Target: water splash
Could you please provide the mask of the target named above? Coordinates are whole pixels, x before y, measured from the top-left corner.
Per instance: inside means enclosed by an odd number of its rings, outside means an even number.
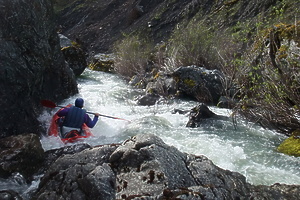
[[[226,109],[221,109],[214,107],[209,108],[217,114],[228,117],[228,120],[215,121],[205,126],[197,128],[189,128],[185,127],[188,120],[188,116],[177,114],[172,114],[173,109],[189,110],[199,104],[192,101],[174,100],[173,102],[151,106],[136,106],[136,98],[141,95],[144,91],[135,89],[129,86],[116,75],[86,70],[82,76],[78,80],[79,94],[63,101],[61,104],[66,105],[73,102],[79,96],[85,98],[85,107],[87,110],[130,120],[131,124],[126,121],[102,118],[92,130],[94,136],[83,141],[93,146],[102,144],[113,143],[120,143],[132,136],[137,134],[152,133],[158,135],[168,144],[176,147],[183,152],[199,155],[205,155],[221,168],[239,172],[245,176],[250,183],[270,185],[275,183],[296,184],[300,184],[300,175],[299,168],[300,162],[299,158],[291,157],[277,152],[276,148],[285,138],[281,135],[269,130],[265,130],[251,123],[238,119],[237,127],[234,126],[230,118],[231,111]],[[46,137],[41,139],[43,146],[45,150],[61,147],[62,144],[58,141],[58,138]],[[40,119],[46,127],[48,125],[51,117],[55,111],[46,111],[41,115]]]

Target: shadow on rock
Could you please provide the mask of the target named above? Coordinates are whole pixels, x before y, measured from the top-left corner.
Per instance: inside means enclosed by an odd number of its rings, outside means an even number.
[[[300,186],[277,185],[275,186],[253,186],[246,182],[246,178],[241,174],[222,169],[213,164],[209,159],[204,156],[198,156],[184,153],[175,148],[164,143],[162,139],[152,134],[145,134],[135,136],[127,140],[120,145],[106,145],[84,150],[78,153],[61,156],[52,164],[45,174],[40,183],[35,199],[108,199],[178,199],[252,199],[250,198],[263,199],[266,197],[270,199],[279,199],[296,198],[300,190]]]

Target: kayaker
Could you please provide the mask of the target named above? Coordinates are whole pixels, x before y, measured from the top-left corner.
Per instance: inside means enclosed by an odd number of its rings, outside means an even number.
[[[98,120],[98,118],[100,114],[98,113],[94,113],[94,117],[92,121],[88,114],[86,114],[86,110],[82,109],[84,105],[84,100],[81,98],[77,98],[75,101],[75,106],[68,107],[63,109],[56,114],[63,119],[60,126],[61,128],[61,137],[63,138],[67,138],[72,137],[77,134],[82,135],[84,134],[84,131],[82,131],[82,126],[84,122],[89,128],[93,128],[96,124]]]

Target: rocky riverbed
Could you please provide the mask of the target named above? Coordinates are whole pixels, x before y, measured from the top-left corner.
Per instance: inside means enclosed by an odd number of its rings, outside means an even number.
[[[35,135],[31,134],[22,137],[7,139],[6,144],[11,145],[9,153],[4,146],[1,150],[1,172],[6,171],[7,175],[15,170],[25,172],[28,183],[34,177],[42,177],[36,190],[31,191],[29,195],[30,199],[123,199],[223,199],[299,199],[300,186],[294,185],[275,184],[271,186],[257,186],[249,184],[244,176],[238,173],[223,169],[217,166],[204,155],[194,155],[185,153],[172,146],[167,145],[161,138],[153,134],[143,134],[137,135],[125,141],[121,144],[111,144],[92,147],[86,144],[79,144],[41,153],[41,146]],[[10,190],[0,191],[0,198],[11,196],[7,199],[23,199],[16,191]],[[31,155],[26,162],[20,155]],[[27,166],[36,166],[30,170]]]

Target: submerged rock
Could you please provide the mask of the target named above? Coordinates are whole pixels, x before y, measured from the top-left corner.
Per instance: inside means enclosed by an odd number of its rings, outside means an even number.
[[[204,104],[200,104],[192,109],[189,115],[189,121],[188,121],[186,126],[189,127],[193,128],[198,127],[205,125],[208,121],[209,120],[225,120],[229,119],[227,117],[218,115],[213,112]]]
[[[138,105],[147,106],[155,105],[155,104],[160,98],[160,96],[156,94],[152,94],[148,93],[150,94],[146,94],[141,97],[138,101],[137,103]]]
[[[293,186],[277,184],[273,186],[253,186],[246,182],[246,178],[241,174],[222,169],[213,164],[214,163],[204,156],[198,156],[184,153],[175,148],[164,143],[162,139],[152,134],[144,134],[133,137],[118,145],[106,145],[84,150],[78,153],[62,156],[55,161],[49,168],[41,180],[39,187],[34,199],[105,199],[109,200],[114,199],[201,199],[265,199],[287,199],[296,195],[300,192],[300,186]]]

